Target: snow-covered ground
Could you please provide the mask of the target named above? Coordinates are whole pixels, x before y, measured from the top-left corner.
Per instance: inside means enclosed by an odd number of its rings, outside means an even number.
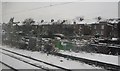
[[[84,58],[97,61],[103,62],[116,65],[120,65],[118,61],[118,56],[108,55],[102,54],[92,53],[88,53],[84,52],[78,53],[66,51],[61,50],[59,53],[73,56],[77,57]]]
[[[2,55],[2,62],[3,62],[8,65],[16,69],[40,69],[38,68],[33,66],[18,60],[3,54]]]
[[[51,55],[46,56],[48,55],[40,52],[35,51],[35,52],[24,50],[19,49],[15,48],[10,48],[7,46],[0,46],[0,48],[2,48],[16,52],[21,54],[29,56],[36,59],[41,60],[46,62],[51,63],[58,66],[68,69],[100,69],[102,68],[92,66],[87,64],[81,63],[77,61],[70,60],[64,59],[66,58]]]
[[[2,60],[2,54],[0,52],[0,62]],[[0,71],[2,70],[2,64],[0,63]],[[0,49],[0,51],[1,51],[1,50]]]
[[[10,68],[2,64],[1,63],[2,67],[1,65],[2,69],[10,69]]]
[[[45,68],[54,69],[59,69],[57,68],[46,64],[36,61],[32,60],[22,56],[17,55],[13,53],[8,52],[3,50],[2,52],[9,54],[16,57],[20,58],[20,59],[30,63],[34,64],[38,66],[41,66]]]

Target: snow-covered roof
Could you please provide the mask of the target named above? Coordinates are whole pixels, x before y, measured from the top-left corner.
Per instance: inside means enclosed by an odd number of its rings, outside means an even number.
[[[85,19],[82,21],[76,20],[78,19],[73,19],[72,21],[74,22],[75,20],[76,24],[89,24],[100,23],[95,19]]]
[[[56,34],[54,35],[65,36],[62,34]]]
[[[19,26],[24,25],[23,23],[18,23]]]
[[[118,21],[114,20],[112,21],[107,21],[110,23],[118,23]]]

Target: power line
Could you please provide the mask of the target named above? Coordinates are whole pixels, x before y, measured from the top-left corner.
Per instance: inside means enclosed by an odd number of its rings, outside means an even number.
[[[31,11],[41,9],[50,7],[62,5],[69,4],[73,2],[66,2],[68,3],[63,3],[50,5],[41,7],[30,9],[28,9],[17,12],[7,13],[10,14],[11,16],[11,14],[24,13],[28,11]],[[6,15],[7,15],[7,14],[6,13]]]

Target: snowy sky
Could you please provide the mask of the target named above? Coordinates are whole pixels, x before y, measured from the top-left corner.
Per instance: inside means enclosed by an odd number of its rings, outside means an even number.
[[[2,22],[2,3],[0,1],[0,22]]]
[[[15,17],[15,20],[18,21],[22,21],[26,18],[30,18],[29,17],[33,18],[37,21],[43,19],[47,21],[50,21],[50,19],[72,19],[78,16],[83,16],[87,19],[92,19],[98,16],[102,16],[104,18],[114,18],[118,17],[118,2],[66,2],[68,3],[64,2],[3,2],[3,22],[8,22],[8,21],[11,17]],[[52,6],[53,5],[55,6]]]

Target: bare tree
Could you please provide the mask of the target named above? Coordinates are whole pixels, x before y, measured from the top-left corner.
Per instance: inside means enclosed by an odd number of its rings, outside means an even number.
[[[51,19],[51,22],[54,22],[54,19]]]
[[[80,16],[75,18],[79,21],[83,21],[84,19],[84,17],[82,16]]]
[[[36,22],[31,18],[28,18],[24,20],[23,23],[24,25],[22,30],[25,35],[32,34],[34,30],[32,30],[32,25],[31,24]]]
[[[80,21],[83,21],[85,19],[82,17],[80,17]]]
[[[41,23],[45,22],[43,21],[45,20],[41,20]]]
[[[99,16],[95,18],[97,19],[98,23],[102,18],[103,17]]]
[[[12,18],[10,18],[9,23],[13,23],[14,19],[14,17]]]
[[[31,24],[36,22],[32,19],[32,18],[28,18],[24,20],[23,23],[23,24],[27,25],[31,25]]]

